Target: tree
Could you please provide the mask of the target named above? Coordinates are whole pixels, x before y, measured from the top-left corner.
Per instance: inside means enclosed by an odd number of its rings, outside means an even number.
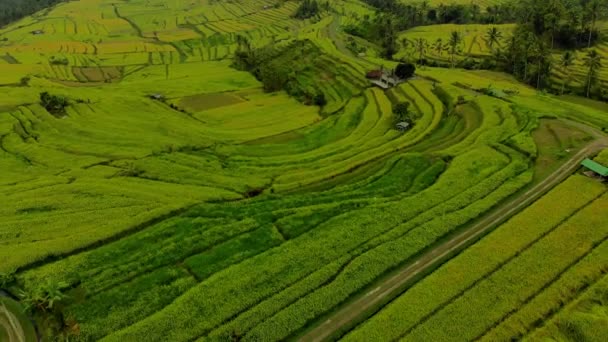
[[[442,38],[438,38],[433,45],[433,48],[437,55],[442,56],[442,54],[445,48],[443,42]]]
[[[571,81],[571,77],[570,68],[574,63],[575,59],[575,53],[574,53],[570,51],[566,51],[561,57],[560,61],[560,65],[563,69],[566,74],[566,79],[562,81],[562,84],[561,93],[563,96],[565,88],[567,81],[568,83]]]
[[[595,29],[596,22],[599,15],[603,12],[605,4],[605,0],[588,0],[585,10],[586,12],[586,16],[589,21],[587,24],[589,25],[588,31],[589,29],[588,42],[587,47],[590,48],[592,41],[592,35]]]
[[[418,63],[422,63],[426,53],[428,44],[425,38],[417,38],[414,43],[416,51],[418,52],[419,56]]]
[[[401,45],[404,50],[406,50],[409,45],[409,42],[407,38],[403,37],[400,41]]]
[[[393,105],[393,106],[392,110],[394,115],[397,117],[398,121],[408,121],[409,117],[408,116],[410,104],[409,102],[400,102]]]
[[[449,48],[450,56],[451,67],[453,68],[455,65],[455,56],[459,51],[459,49],[460,45],[463,40],[461,33],[457,31],[452,31],[451,34],[448,44]]]
[[[564,16],[565,8],[561,0],[549,0],[547,6],[546,12],[543,19],[548,23],[551,34],[551,49],[555,48],[554,47],[555,39],[555,34],[558,29],[560,22]]]
[[[379,35],[382,39],[383,54],[386,59],[392,59],[393,56],[397,51],[396,35],[393,21],[391,17],[386,15],[378,17],[379,27],[378,26]]]
[[[414,75],[416,68],[413,64],[409,63],[402,63],[398,64],[395,70],[395,72],[396,76],[402,79],[406,79],[411,77]]]
[[[495,27],[493,27],[488,29],[485,36],[486,41],[489,47],[491,52],[494,52],[494,46],[495,44],[499,46],[500,46],[500,41],[502,38],[502,33]]]
[[[533,57],[536,61],[537,67],[536,71],[537,75],[536,88],[539,89],[543,88],[546,82],[545,81],[549,75],[552,64],[551,55],[548,47],[546,43],[542,40],[537,40],[532,50]]]
[[[592,83],[594,82],[596,77],[597,71],[601,66],[601,57],[596,50],[590,50],[584,60],[584,65],[588,67],[587,83],[587,87],[586,96],[590,97]]]
[[[41,92],[40,95],[40,104],[50,113],[56,115],[60,115],[65,114],[65,109],[69,104],[68,99],[62,96],[52,95],[47,92]]]
[[[529,68],[528,68],[530,57],[533,53],[536,43],[537,38],[532,32],[528,31],[519,39],[518,38],[517,44],[521,44],[522,53],[522,57],[524,65],[524,72],[523,77],[524,81],[528,82],[528,74]]]

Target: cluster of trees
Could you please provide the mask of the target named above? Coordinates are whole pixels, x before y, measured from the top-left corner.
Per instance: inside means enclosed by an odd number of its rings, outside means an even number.
[[[363,0],[378,10],[374,16],[365,15],[357,24],[345,27],[345,31],[349,34],[362,37],[368,40],[381,42],[383,57],[390,58],[398,51],[397,33],[415,26],[452,23],[460,24],[473,23],[501,23],[514,22],[518,14],[517,7],[510,2],[493,6],[483,13],[477,4],[462,5],[458,4],[440,5],[432,8],[427,1],[417,4],[406,4],[397,0]]]
[[[2,0],[0,3],[0,26],[3,26],[48,7],[49,7],[64,0]]]
[[[271,44],[255,49],[247,38],[239,35],[236,39],[237,47],[233,61],[233,66],[238,69],[249,71],[262,83],[265,92],[272,92],[283,90],[307,104],[314,104],[323,107],[327,102],[325,94],[312,85],[308,86],[300,82],[298,75],[313,68],[313,62],[321,53],[317,47],[308,40],[294,42],[284,47],[278,47],[271,43]]]
[[[327,0],[322,6],[315,0],[303,0],[300,4],[295,13],[294,17],[298,19],[306,19],[318,16],[320,13],[322,8],[328,10],[330,6]]]
[[[498,47],[495,52],[496,61],[502,69],[513,74],[519,79],[540,89],[545,89],[552,86],[550,76],[551,71],[555,66],[563,69],[567,76],[561,85],[562,92],[571,80],[570,68],[574,64],[575,52],[565,51],[559,60],[552,58],[552,52],[559,48],[569,49],[578,48],[590,48],[599,40],[599,33],[596,27],[597,20],[606,14],[608,3],[604,0],[551,0],[541,3],[534,0],[520,0],[520,15],[517,27],[512,36],[508,38],[504,48]],[[602,65],[600,53],[592,49],[585,54],[584,64],[587,69],[587,76],[582,94],[588,97],[595,96],[601,98],[608,97],[598,85],[597,74]]]
[[[48,92],[41,92],[40,95],[40,104],[50,113],[56,116],[60,116],[66,114],[65,108],[70,104],[67,98],[62,96],[49,94]]]
[[[369,40],[380,42],[383,57],[391,59],[400,48],[412,51],[419,64],[469,68],[496,69],[511,73],[519,79],[540,89],[556,89],[555,84],[551,84],[550,74],[553,67],[559,66],[567,75],[567,79],[560,85],[563,92],[571,81],[570,67],[574,64],[575,56],[574,52],[567,52],[558,60],[552,59],[552,53],[559,49],[592,48],[601,38],[597,26],[597,22],[608,15],[608,0],[517,0],[490,7],[482,13],[476,5],[441,5],[434,8],[423,2],[417,5],[407,5],[395,0],[364,0],[379,10],[373,17],[365,16],[358,24],[344,28],[348,33],[363,37]],[[492,57],[480,61],[469,57],[457,60],[457,56],[462,54],[464,38],[460,32],[451,32],[449,37],[431,42],[421,38],[411,41],[404,39],[397,41],[397,32],[418,25],[448,23],[518,23],[517,27],[510,37],[506,37],[495,27],[489,28],[484,37]],[[588,70],[584,89],[580,93],[589,97],[594,96],[608,100],[608,90],[602,90],[597,81],[598,70],[602,67],[601,55],[591,49],[584,58],[584,64]],[[449,56],[449,65],[434,61],[427,63],[426,56],[429,51],[440,56],[447,52]]]
[[[429,43],[425,38],[417,38],[411,42],[406,39],[401,40],[401,44],[404,49],[407,49],[411,44],[417,56],[418,64],[427,65],[426,55],[428,51],[432,51],[437,55],[442,56],[444,52],[448,53],[450,57],[450,67],[456,67],[456,55],[462,52],[462,44],[464,41],[463,35],[458,31],[452,31],[448,39],[444,41],[444,38],[439,38],[433,43]]]
[[[362,0],[382,12],[387,13],[391,13],[395,19],[395,24],[400,31],[414,26],[453,23],[457,24],[478,23],[503,23],[516,21],[517,16],[517,7],[514,2],[508,2],[488,7],[486,11],[482,11],[480,6],[476,4],[443,4],[433,7],[426,1],[412,4],[397,0]]]

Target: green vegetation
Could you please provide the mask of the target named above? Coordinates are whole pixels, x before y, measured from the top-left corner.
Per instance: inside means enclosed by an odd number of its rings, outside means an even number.
[[[576,296],[576,291],[565,293],[557,289],[582,289],[602,276],[608,246],[605,242],[607,234],[601,215],[594,214],[606,205],[605,186],[580,176],[574,176],[514,218],[421,281],[355,331],[344,340],[360,340],[363,336],[380,340],[391,340],[398,338],[417,340],[424,338],[447,340],[446,334],[458,339],[508,340],[521,337],[534,328],[538,321],[551,314],[562,303],[567,302]],[[468,324],[451,324],[460,319]],[[568,197],[572,201],[562,201]]]
[[[556,314],[556,317],[551,320],[549,324],[541,328],[526,340],[537,341],[544,340],[548,338],[555,339],[565,339],[580,340],[599,341],[604,340],[607,336],[607,330],[597,327],[604,327],[607,319],[603,313],[608,305],[606,302],[606,292],[608,288],[608,278],[605,276],[591,287],[579,298],[574,302]]]
[[[18,296],[33,315],[44,340],[161,341],[231,340],[270,341],[295,339],[377,283],[537,184],[608,129],[605,103],[573,96],[580,89],[599,99],[605,76],[601,50],[564,56],[561,70],[537,77],[550,61],[514,53],[518,73],[523,64],[527,77],[482,69],[502,69],[506,40],[531,22],[516,23],[518,7],[507,1],[485,1],[482,6],[460,1],[448,4],[388,1],[241,1],[83,0],[66,2],[11,23],[0,30],[0,241],[0,287]],[[553,315],[570,315],[569,303],[582,298],[604,272],[606,185],[577,174],[423,279],[343,338],[348,339],[504,339],[527,337],[546,321],[544,336],[555,333]],[[602,46],[594,31],[604,30],[601,16],[575,27],[577,37],[591,31],[591,45]],[[539,44],[553,30],[558,51],[564,21],[552,30],[548,25],[532,39]],[[567,95],[554,96],[519,82],[523,80]],[[365,77],[371,71],[388,87],[376,87]],[[395,126],[400,120],[412,123],[405,131]],[[561,72],[569,74],[570,84],[561,84]],[[9,335],[0,323],[0,340]]]

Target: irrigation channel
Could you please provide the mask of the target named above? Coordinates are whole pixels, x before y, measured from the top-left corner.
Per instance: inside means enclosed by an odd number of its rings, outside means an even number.
[[[457,253],[463,250],[496,227],[534,202],[577,170],[581,161],[586,157],[596,153],[608,146],[608,138],[595,131],[585,128],[596,139],[590,143],[569,159],[558,169],[537,185],[508,202],[498,207],[486,215],[482,220],[448,240],[428,250],[415,259],[406,264],[391,277],[380,281],[368,291],[349,302],[343,307],[337,310],[318,325],[308,331],[298,339],[302,342],[317,342],[335,339],[357,323],[362,321],[385,303],[402,293],[408,285],[419,276],[426,274],[439,266]]]

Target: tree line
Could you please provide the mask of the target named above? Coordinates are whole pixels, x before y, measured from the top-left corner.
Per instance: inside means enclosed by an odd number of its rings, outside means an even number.
[[[10,23],[32,14],[45,8],[50,7],[64,0],[0,0],[0,26],[4,26]]]
[[[598,72],[602,65],[601,56],[593,47],[601,39],[600,34],[596,26],[598,19],[603,18],[608,10],[608,3],[604,0],[549,0],[543,3],[533,0],[519,0],[520,14],[516,29],[511,36],[506,39],[504,48],[497,48],[494,55],[498,64],[506,71],[514,75],[522,81],[541,89],[552,88],[550,75],[553,68],[560,67],[566,75],[561,88],[563,90],[572,77],[570,69],[574,62],[576,54],[572,49],[581,48],[588,48],[583,59],[587,74],[582,95],[589,97],[593,95],[599,98],[608,99],[608,94],[598,84]],[[553,58],[552,53],[558,49],[566,50],[559,59]]]
[[[602,56],[592,47],[602,40],[597,25],[598,21],[608,16],[608,0],[516,0],[487,8],[485,12],[480,12],[477,5],[441,5],[433,8],[426,2],[416,5],[407,5],[395,0],[363,0],[378,9],[374,16],[364,16],[358,24],[345,27],[346,32],[379,43],[383,57],[389,59],[400,49],[409,49],[414,51],[412,58],[420,64],[435,66],[502,70],[510,73],[520,80],[541,89],[554,90],[558,88],[563,92],[568,89],[584,96],[608,100],[608,90],[600,88],[597,75],[602,65]],[[483,38],[491,53],[489,58],[477,59],[469,57],[457,60],[457,56],[462,54],[464,38],[459,31],[452,32],[446,37],[430,43],[421,37],[412,41],[398,38],[398,32],[413,26],[442,23],[516,23],[516,29],[508,37],[495,27],[490,27]],[[572,81],[571,69],[577,57],[573,49],[588,48],[583,58],[586,71],[584,89],[573,89],[570,85]],[[558,66],[566,76],[557,87],[550,78],[551,70]],[[445,53],[450,57],[447,64],[436,61],[427,61],[426,55],[431,51],[440,56]],[[553,53],[562,49],[562,56],[558,59],[553,57]]]

